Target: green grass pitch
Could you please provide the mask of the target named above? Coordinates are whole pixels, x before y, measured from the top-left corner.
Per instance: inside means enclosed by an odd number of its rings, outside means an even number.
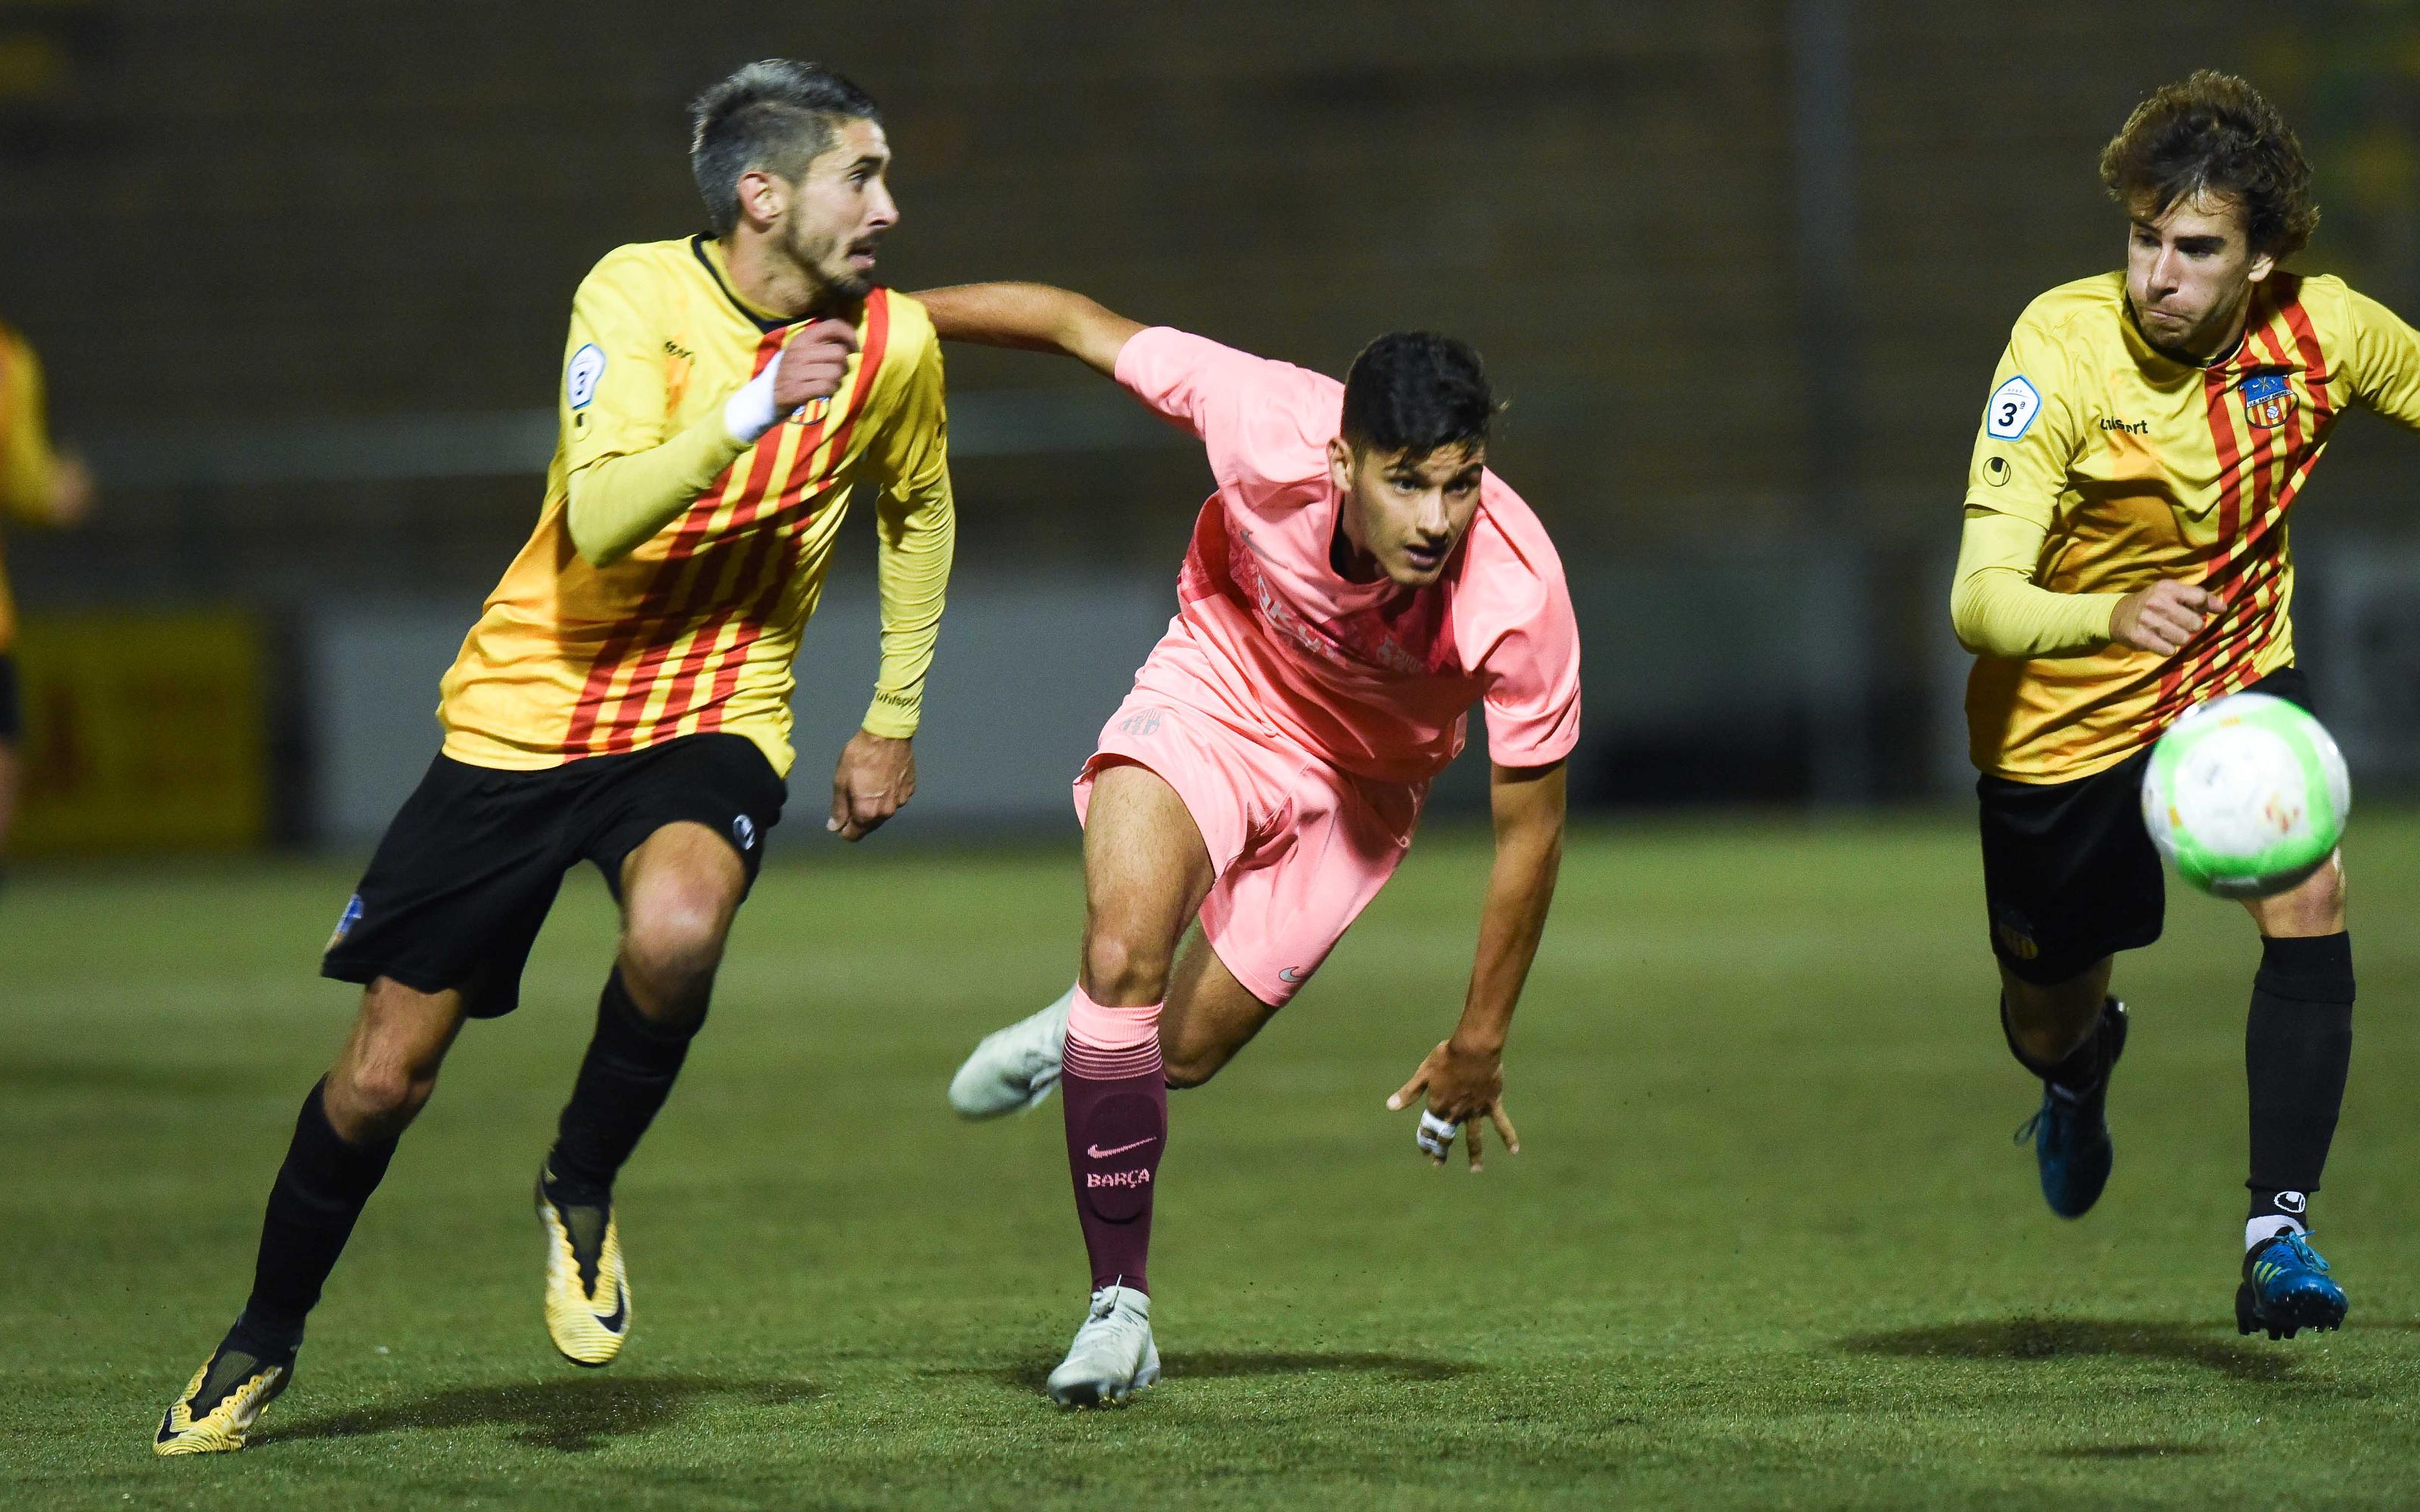
[[[520,1013],[470,1029],[335,1275],[289,1391],[240,1457],[157,1461],[151,1428],[241,1301],[261,1204],[299,1099],[342,1035],[351,994],[313,975],[352,873],[338,864],[27,870],[0,901],[0,1504],[30,1507],[1224,1507],[2402,1505],[2420,1502],[2420,814],[2362,815],[2350,843],[2362,990],[2355,1072],[2318,1229],[2354,1302],[2344,1332],[2274,1344],[2232,1330],[2243,1137],[2241,1030],[2257,944],[2237,907],[2175,892],[2167,940],[2120,966],[2136,1032],[2113,1099],[2119,1164],[2101,1210],[2075,1225],[2050,1216],[2011,1134],[2034,1101],[1995,1031],[1970,827],[1949,817],[1815,825],[1729,819],[1582,830],[1511,1048],[1508,1096],[1528,1148],[1479,1175],[1430,1169],[1383,1103],[1456,1013],[1487,858],[1483,835],[1434,833],[1314,983],[1217,1083],[1175,1099],[1154,1267],[1166,1381],[1126,1412],[1061,1415],[1040,1391],[1084,1302],[1057,1111],[971,1128],[947,1114],[944,1080],[977,1034],[1057,995],[1069,978],[1081,900],[1074,848],[956,852],[795,835],[741,919],[710,1023],[673,1103],[621,1184],[634,1340],[611,1371],[574,1370],[547,1346],[528,1185],[583,1041],[611,941],[611,909],[592,876],[575,880],[533,962]]]

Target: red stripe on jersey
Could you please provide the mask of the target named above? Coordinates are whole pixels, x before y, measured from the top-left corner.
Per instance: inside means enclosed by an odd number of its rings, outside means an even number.
[[[2285,579],[2286,517],[2318,456],[2317,447],[2306,450],[2304,420],[2299,404],[2288,411],[2283,424],[2264,432],[2254,475],[2255,501],[2243,530],[2219,543],[2226,556],[2205,579],[2205,585],[2220,593],[2228,628],[2181,670],[2180,694],[2187,697],[2217,672],[2210,696],[2247,685],[2280,624],[2275,612]],[[2317,439],[2333,409],[2325,393],[2325,358],[2299,300],[2285,304],[2255,332],[2255,341],[2275,363],[2302,368],[2313,410],[2309,435]]]
[[[663,617],[678,603],[684,607],[697,594],[698,570],[690,561],[705,541],[713,517],[720,511],[733,473],[741,459],[734,459],[690,507],[640,600],[594,657],[560,748],[567,756],[596,754],[592,737],[607,705],[616,702],[612,693],[630,655],[644,637],[652,640],[660,634]],[[752,378],[778,355],[788,328],[762,334],[752,361]],[[749,491],[761,494],[776,448],[759,447],[751,461]],[[621,702],[626,702],[638,675],[635,670]]]
[[[761,637],[767,621],[777,606],[789,571],[794,571],[806,536],[803,519],[793,536],[792,548],[784,554],[784,569],[766,589],[715,670],[712,689],[699,725],[701,731],[720,729],[723,713],[752,644]],[[855,424],[864,410],[886,353],[891,318],[886,289],[876,288],[869,294],[866,308],[866,332],[860,363],[861,382],[848,412],[832,433],[828,471],[837,471],[845,457]]]
[[[647,738],[662,739],[698,706],[698,687],[709,687],[697,729],[710,732],[723,724],[723,707],[734,693],[749,653],[782,602],[782,591],[798,562],[792,542],[803,542],[815,516],[813,501],[849,458],[849,438],[870,401],[891,343],[891,290],[877,289],[866,296],[866,340],[857,361],[857,384],[828,441],[813,435],[801,438],[787,486],[733,587],[739,592],[764,571],[762,554],[772,556],[769,578],[744,606],[733,605],[716,617],[711,634],[699,639],[715,660],[710,671],[704,657],[682,665],[682,675]],[[736,616],[741,628],[717,655],[713,646]],[[814,465],[819,441],[826,454],[822,468]]]
[[[2214,370],[2204,373],[2206,420],[2211,432],[2218,466],[2220,540],[2231,539],[2235,532],[2240,501],[2242,451],[2228,409],[2228,384],[2223,374]],[[2182,654],[2171,659],[2161,677],[2155,711],[2174,705],[2186,683],[2188,656]],[[2219,627],[2216,616],[2205,625],[2205,633],[2215,639]]]

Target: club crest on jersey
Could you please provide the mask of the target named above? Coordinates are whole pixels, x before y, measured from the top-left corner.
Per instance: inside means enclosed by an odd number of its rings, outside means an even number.
[[[2262,428],[2273,428],[2284,424],[2296,409],[2296,396],[2285,378],[2273,374],[2256,374],[2246,378],[2242,386],[2246,419],[2251,425]]]
[[[816,398],[799,407],[787,417],[786,424],[793,425],[809,425],[821,424],[830,412],[830,398]]]

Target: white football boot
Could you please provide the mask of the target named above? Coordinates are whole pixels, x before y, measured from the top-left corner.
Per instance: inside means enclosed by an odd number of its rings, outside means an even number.
[[[1033,1107],[1046,1099],[1060,1079],[1074,988],[1040,1011],[985,1037],[956,1072],[949,1088],[949,1102],[961,1116],[972,1119],[989,1119]]]
[[[1093,1292],[1087,1318],[1077,1333],[1065,1359],[1048,1375],[1047,1387],[1052,1399],[1063,1408],[1124,1405],[1130,1396],[1158,1381],[1161,1365],[1150,1325],[1147,1295],[1114,1285]]]

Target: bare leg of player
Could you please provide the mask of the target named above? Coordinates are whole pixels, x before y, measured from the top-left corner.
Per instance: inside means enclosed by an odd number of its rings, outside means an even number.
[[[1174,791],[1158,776],[1140,766],[1118,764],[1094,778],[1086,827],[1087,915],[1079,980],[1069,1010],[1063,1061],[1066,1149],[1092,1276],[1091,1306],[1066,1358],[1048,1379],[1050,1394],[1063,1406],[1114,1405],[1157,1380],[1158,1361],[1149,1327],[1147,1262],[1156,1176],[1166,1142],[1167,1096],[1159,1041],[1159,1021],[1180,937],[1213,883],[1212,865],[1197,826]]]
[[[1166,1085],[1173,1090],[1202,1086],[1218,1073],[1275,1015],[1278,1009],[1260,1000],[1242,985],[1198,932],[1187,941],[1175,968],[1160,1023],[1159,1040]]]

